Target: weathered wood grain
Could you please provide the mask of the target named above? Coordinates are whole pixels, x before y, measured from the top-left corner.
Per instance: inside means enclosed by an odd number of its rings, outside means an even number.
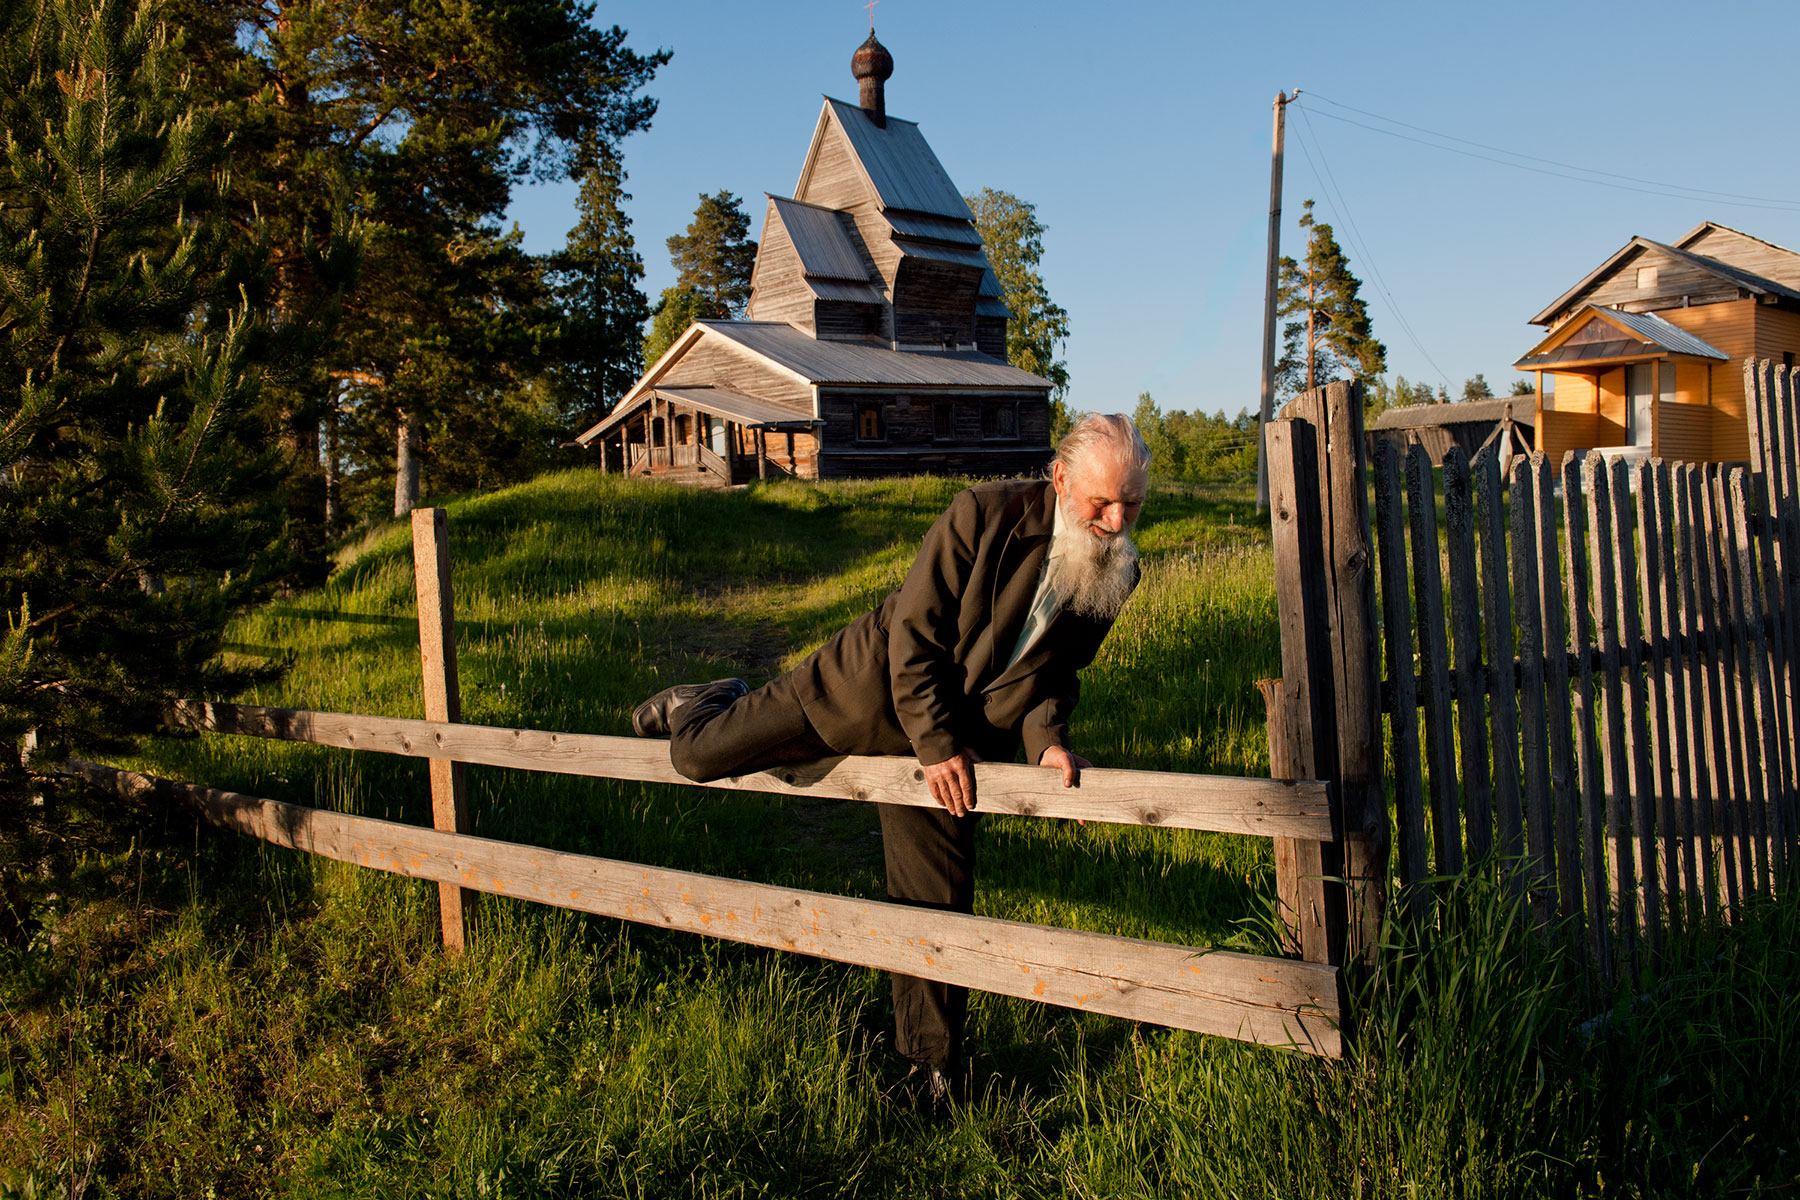
[[[1326,1055],[1341,1054],[1339,972],[1333,967],[938,911],[726,879],[414,827],[157,779],[78,762],[70,766],[97,784],[125,791],[162,793],[187,805],[213,824],[284,847],[392,873],[579,911],[941,981],[1058,1005]]]
[[[1595,587],[1593,600],[1601,662],[1600,716],[1606,802],[1606,849],[1611,866],[1612,892],[1615,904],[1617,966],[1634,971],[1637,957],[1636,902],[1637,891],[1630,834],[1630,772],[1618,637],[1615,539],[1609,469],[1598,454],[1590,454],[1582,462],[1582,477],[1592,534],[1591,549]]]
[[[1622,839],[1621,850],[1633,854],[1638,891],[1638,920],[1651,955],[1660,954],[1662,924],[1655,837],[1655,801],[1648,717],[1648,695],[1643,670],[1644,639],[1637,550],[1632,507],[1630,467],[1621,459],[1610,464],[1615,526],[1614,540],[1619,598],[1620,667],[1625,687],[1629,810],[1634,846],[1629,848]]]
[[[1778,582],[1780,570],[1775,544],[1778,539],[1766,475],[1756,472],[1745,479],[1750,507],[1745,526],[1750,533],[1747,561],[1756,578],[1756,586],[1750,589],[1752,628],[1763,643],[1757,658],[1759,701],[1770,716],[1767,732],[1774,749],[1765,813],[1767,825],[1765,849],[1770,861],[1771,885],[1778,895],[1787,879],[1785,821],[1789,798],[1795,785],[1796,761],[1787,711],[1783,666],[1787,655],[1785,623]]]
[[[1375,448],[1376,531],[1378,540],[1385,669],[1390,693],[1400,878],[1405,894],[1406,916],[1415,929],[1424,929],[1429,918],[1429,871],[1413,660],[1414,656],[1399,461],[1393,444],[1383,439]]]
[[[1534,901],[1544,918],[1558,910],[1555,894],[1555,850],[1548,752],[1548,720],[1544,688],[1545,653],[1535,541],[1535,476],[1524,456],[1513,459],[1509,485],[1514,612],[1518,632],[1520,656],[1519,688],[1527,851]]]
[[[1673,669],[1673,627],[1669,605],[1673,594],[1668,575],[1670,570],[1669,535],[1666,520],[1666,469],[1660,459],[1632,466],[1641,544],[1639,557],[1640,591],[1644,608],[1648,655],[1646,684],[1652,742],[1653,778],[1656,790],[1656,847],[1660,855],[1660,880],[1663,910],[1672,928],[1679,928],[1682,921],[1680,861],[1681,840],[1678,835],[1676,777],[1677,764],[1683,756],[1675,744],[1679,716],[1672,709],[1668,681]]]
[[[1497,455],[1491,449],[1477,456],[1474,468],[1482,566],[1483,613],[1488,651],[1486,679],[1492,735],[1495,807],[1500,855],[1518,863],[1525,853],[1520,784],[1519,736],[1516,714],[1516,684],[1513,671],[1514,643],[1505,514]],[[1522,886],[1524,875],[1516,872],[1508,876]]]
[[[1282,648],[1285,719],[1289,724],[1296,766],[1310,777],[1329,776],[1336,768],[1335,673],[1333,669],[1317,459],[1317,428],[1306,420],[1289,418],[1270,422],[1265,427],[1273,553]],[[1337,882],[1339,861],[1321,840],[1294,842],[1296,892],[1292,902],[1297,913],[1302,958],[1311,962],[1341,962],[1346,905],[1343,886]]]
[[[440,508],[417,509],[411,515],[424,708],[427,721],[452,724],[461,721],[447,511]],[[454,833],[469,832],[464,765],[442,757],[429,759],[428,773],[434,828]],[[455,952],[464,949],[473,894],[448,883],[438,888],[442,945]]]
[[[1739,878],[1735,839],[1735,806],[1744,789],[1743,766],[1737,742],[1738,716],[1734,703],[1726,600],[1722,593],[1719,508],[1715,495],[1716,464],[1704,464],[1696,472],[1696,528],[1698,539],[1697,599],[1702,616],[1703,658],[1707,666],[1709,719],[1715,780],[1711,832],[1716,839],[1727,910],[1735,911],[1739,903]]]
[[[1558,523],[1553,472],[1548,459],[1540,452],[1530,456],[1530,469],[1533,477],[1534,541],[1545,659],[1544,688],[1548,735],[1551,799],[1556,831],[1556,856],[1561,912],[1570,917],[1572,946],[1578,967],[1585,967],[1586,942],[1581,933],[1584,904],[1581,871],[1581,840],[1578,798],[1575,791],[1574,758],[1571,736],[1569,648],[1565,625],[1565,602],[1558,560]]]
[[[1486,733],[1486,700],[1480,631],[1481,615],[1469,465],[1460,446],[1452,446],[1443,457],[1443,473],[1455,695],[1467,850],[1470,859],[1485,859],[1492,850],[1492,779]]]
[[[1451,713],[1452,700],[1445,629],[1444,597],[1432,466],[1427,451],[1416,444],[1409,449],[1406,462],[1408,509],[1420,668],[1423,684],[1426,759],[1429,770],[1436,871],[1444,876],[1458,874],[1463,866],[1462,842]]]
[[[574,775],[934,807],[918,764],[909,759],[859,756],[837,757],[699,785],[682,776],[670,765],[666,740],[564,733],[182,700],[165,715],[170,725],[416,757],[446,756],[467,763]],[[1264,836],[1289,836],[1328,841],[1333,837],[1328,788],[1325,783],[1095,768],[1083,770],[1078,788],[1064,790],[1054,769],[983,762],[976,767],[981,812],[1197,829]]]
[[[1680,767],[1682,783],[1680,825],[1684,848],[1684,883],[1691,923],[1714,911],[1715,882],[1709,853],[1710,835],[1700,840],[1701,821],[1703,814],[1710,829],[1711,778],[1707,750],[1707,720],[1705,671],[1700,659],[1695,583],[1696,566],[1690,482],[1691,466],[1683,465],[1672,471],[1670,481],[1676,605],[1677,668],[1670,681],[1679,705],[1675,712],[1678,741],[1686,748]]]
[[[1587,530],[1587,509],[1581,488],[1588,471],[1578,466],[1572,453],[1565,453],[1561,468],[1565,505],[1566,535],[1565,572],[1575,670],[1573,702],[1583,844],[1582,860],[1589,952],[1603,985],[1610,985],[1613,975],[1609,899],[1605,867],[1604,787],[1596,731],[1596,702],[1591,651],[1596,640],[1591,617],[1590,551]]]
[[[1745,672],[1746,707],[1753,715],[1754,755],[1747,760],[1756,765],[1752,775],[1747,830],[1754,860],[1756,887],[1763,895],[1772,895],[1772,872],[1769,836],[1769,808],[1780,790],[1782,762],[1777,734],[1758,586],[1754,574],[1746,475],[1742,468],[1735,468],[1728,474],[1727,489],[1730,558],[1734,612],[1733,624]]]

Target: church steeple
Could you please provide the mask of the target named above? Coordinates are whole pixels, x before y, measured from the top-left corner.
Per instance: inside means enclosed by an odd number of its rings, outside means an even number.
[[[878,40],[872,26],[870,34],[854,53],[852,61],[852,73],[859,83],[861,107],[877,127],[886,128],[885,99],[884,83],[893,74],[893,60],[891,54]]]

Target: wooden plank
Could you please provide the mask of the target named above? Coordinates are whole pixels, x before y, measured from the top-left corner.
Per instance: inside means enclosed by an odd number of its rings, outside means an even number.
[[[1707,826],[1710,830],[1710,770],[1707,758],[1705,686],[1704,666],[1700,663],[1696,607],[1693,517],[1690,486],[1691,466],[1682,465],[1669,474],[1669,496],[1673,560],[1670,578],[1675,597],[1668,610],[1675,615],[1674,669],[1669,680],[1676,735],[1683,754],[1677,768],[1680,785],[1679,821],[1683,846],[1683,882],[1690,925],[1714,910],[1714,882],[1709,861],[1710,833],[1703,842],[1700,837],[1702,814],[1707,814]]]
[[[71,767],[100,785],[140,794],[153,791],[181,801],[215,825],[284,847],[391,873],[668,929],[680,930],[1080,1009],[1326,1055],[1341,1054],[1339,976],[1332,967],[898,905],[721,878],[461,835],[268,800],[74,762]]]
[[[1383,439],[1375,448],[1376,531],[1379,554],[1385,671],[1388,683],[1394,761],[1399,871],[1409,921],[1416,930],[1424,930],[1429,919],[1429,872],[1424,814],[1424,790],[1421,772],[1411,613],[1403,526],[1402,493],[1398,455],[1392,443]]]
[[[1590,552],[1587,533],[1587,509],[1583,485],[1588,473],[1566,452],[1561,465],[1566,529],[1565,568],[1574,669],[1573,713],[1583,848],[1582,859],[1589,952],[1603,985],[1611,986],[1613,972],[1605,857],[1604,787],[1596,731],[1596,699],[1592,668],[1595,637],[1591,615]]]
[[[917,762],[902,757],[842,756],[696,785],[670,765],[666,740],[579,734],[180,700],[164,715],[169,725],[416,757],[440,755],[466,763],[554,773],[791,795],[803,795],[935,808]],[[1331,840],[1330,793],[1326,783],[1095,768],[1083,770],[1079,787],[1065,790],[1051,768],[985,762],[976,766],[981,812]]]
[[[1571,920],[1572,949],[1579,969],[1586,966],[1586,940],[1579,934],[1584,905],[1581,869],[1581,832],[1571,732],[1571,706],[1568,643],[1565,619],[1565,601],[1557,554],[1558,517],[1553,473],[1548,459],[1539,452],[1530,456],[1530,469],[1534,479],[1534,546],[1540,595],[1539,613],[1543,623],[1544,689],[1548,736],[1551,800],[1557,837],[1555,843],[1560,911]]]
[[[1771,482],[1777,494],[1771,509],[1777,516],[1783,555],[1776,607],[1786,625],[1786,658],[1783,674],[1795,777],[1790,777],[1784,826],[1787,836],[1787,856],[1791,870],[1800,870],[1800,406],[1800,388],[1795,387],[1800,368],[1774,371],[1773,407],[1779,470]]]
[[[1436,872],[1441,875],[1457,875],[1463,867],[1462,838],[1457,789],[1442,579],[1432,464],[1424,447],[1415,444],[1408,450],[1406,466],[1414,598],[1416,605],[1426,753],[1432,806]]]
[[[1637,497],[1642,541],[1641,586],[1647,613],[1647,637],[1650,667],[1648,682],[1657,794],[1657,843],[1661,858],[1661,882],[1666,914],[1672,930],[1684,924],[1682,862],[1685,843],[1679,812],[1686,793],[1686,737],[1674,683],[1680,658],[1677,646],[1673,547],[1668,467],[1659,458],[1638,473]]]
[[[1331,658],[1330,616],[1327,604],[1315,427],[1307,421],[1289,418],[1270,422],[1265,427],[1274,564],[1282,646],[1283,684],[1296,764],[1312,778],[1328,776],[1336,769],[1335,674]],[[1310,962],[1341,963],[1346,911],[1343,886],[1337,882],[1339,857],[1327,851],[1325,840],[1298,842],[1292,849],[1296,862],[1296,898],[1302,959]]]
[[[1525,852],[1521,802],[1513,628],[1505,514],[1501,494],[1501,478],[1497,456],[1491,449],[1477,456],[1474,465],[1482,570],[1483,613],[1488,651],[1486,680],[1492,736],[1494,788],[1499,854],[1517,863]],[[1510,875],[1522,885],[1523,874]]]
[[[1341,872],[1347,887],[1346,961],[1367,957],[1379,945],[1388,884],[1391,830],[1382,772],[1385,747],[1380,718],[1380,668],[1374,581],[1374,559],[1370,521],[1362,384],[1332,383],[1326,387],[1323,459],[1329,472],[1322,478],[1331,570],[1332,656],[1336,668],[1337,770],[1341,823]]]
[[[1751,731],[1756,741],[1755,753],[1746,760],[1754,765],[1747,830],[1754,856],[1756,888],[1765,896],[1773,894],[1769,812],[1780,792],[1783,763],[1779,745],[1758,584],[1756,577],[1745,469],[1733,468],[1728,475],[1728,521],[1730,526],[1731,570],[1735,607],[1734,620],[1749,699],[1746,707],[1755,715]]]
[[[1729,631],[1723,628],[1727,609],[1721,593],[1718,510],[1713,485],[1717,464],[1705,464],[1695,473],[1697,553],[1695,577],[1702,625],[1702,652],[1708,675],[1709,752],[1713,766],[1713,803],[1710,816],[1710,833],[1716,838],[1725,909],[1735,911],[1739,902],[1738,863],[1734,838],[1734,805],[1743,788],[1742,766],[1734,735],[1737,725],[1729,663]]]
[[[454,628],[454,610],[446,510],[440,508],[414,509],[411,519],[425,717],[429,721],[452,724],[461,720]],[[445,757],[431,757],[428,770],[434,828],[453,833],[469,832],[464,766]],[[465,947],[474,894],[449,883],[439,888],[441,934],[444,947],[459,952]]]
[[[1486,690],[1480,633],[1481,609],[1472,506],[1470,469],[1460,446],[1452,446],[1445,456],[1443,467],[1446,530],[1448,547],[1453,668],[1460,751],[1460,762],[1468,855],[1473,860],[1485,859],[1492,852],[1492,779],[1486,735]]]
[[[1281,952],[1298,957],[1301,952],[1300,930],[1301,924],[1300,911],[1305,902],[1300,889],[1299,839],[1285,837],[1272,838],[1272,855],[1275,871],[1277,906],[1283,929]],[[1288,694],[1280,679],[1260,679],[1255,682],[1264,703],[1271,776],[1286,778],[1294,769],[1301,755],[1294,741],[1293,723],[1288,719],[1289,705]]]
[[[1747,476],[1744,484],[1754,492],[1747,498],[1751,507],[1744,526],[1750,533],[1748,560],[1758,583],[1750,589],[1752,630],[1763,641],[1756,657],[1760,705],[1769,713],[1767,730],[1775,753],[1767,755],[1769,771],[1765,810],[1767,825],[1765,848],[1770,864],[1771,888],[1779,895],[1787,879],[1786,814],[1797,771],[1783,683],[1787,648],[1780,599],[1777,536],[1766,475],[1759,473]]]
[[[1555,912],[1555,838],[1552,820],[1548,751],[1548,721],[1544,691],[1544,646],[1535,542],[1535,477],[1527,460],[1521,455],[1513,460],[1509,487],[1510,499],[1514,615],[1518,629],[1520,665],[1519,679],[1521,746],[1524,768],[1523,800],[1529,873],[1535,902],[1544,917]]]
[[[1660,954],[1662,922],[1655,837],[1655,802],[1648,717],[1649,696],[1643,672],[1644,630],[1639,584],[1638,554],[1634,530],[1630,467],[1620,458],[1611,463],[1611,476],[1619,598],[1620,665],[1627,700],[1625,729],[1627,738],[1630,822],[1635,836],[1634,866],[1637,880],[1640,927],[1651,954]],[[1621,840],[1621,851],[1630,849]]]
[[[1723,465],[1714,464],[1709,479],[1715,509],[1719,569],[1722,643],[1726,650],[1726,702],[1731,721],[1736,762],[1730,830],[1740,894],[1746,898],[1756,889],[1751,812],[1760,788],[1759,753],[1746,634],[1742,621],[1742,581],[1737,567],[1736,534],[1729,496],[1729,473]]]
[[[1600,713],[1601,739],[1606,801],[1606,852],[1610,863],[1616,927],[1616,966],[1635,971],[1637,942],[1635,916],[1636,882],[1630,838],[1630,773],[1617,626],[1616,554],[1609,471],[1598,454],[1590,454],[1583,460],[1582,471],[1592,537],[1591,551],[1595,588],[1593,600],[1601,665]]]

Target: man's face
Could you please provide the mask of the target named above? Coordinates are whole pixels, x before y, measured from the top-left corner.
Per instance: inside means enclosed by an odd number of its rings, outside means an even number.
[[[1119,536],[1133,527],[1141,511],[1147,488],[1146,475],[1103,448],[1068,466],[1059,460],[1052,467],[1052,481],[1066,518],[1093,536],[1104,540]]]

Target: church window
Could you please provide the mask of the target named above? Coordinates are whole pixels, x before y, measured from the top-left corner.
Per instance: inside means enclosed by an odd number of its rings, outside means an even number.
[[[863,442],[877,442],[885,440],[885,432],[882,405],[878,403],[862,403],[857,406],[857,440]]]

